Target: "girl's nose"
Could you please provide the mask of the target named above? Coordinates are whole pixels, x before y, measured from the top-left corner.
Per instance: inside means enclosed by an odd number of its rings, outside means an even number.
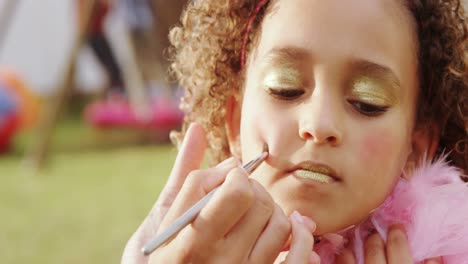
[[[313,143],[318,145],[327,144],[334,146],[341,144],[342,140],[342,129],[343,121],[340,112],[339,103],[333,103],[332,100],[327,100],[318,97],[310,102],[312,103],[304,104],[301,110],[301,117],[299,123],[299,135],[302,140],[311,140]]]

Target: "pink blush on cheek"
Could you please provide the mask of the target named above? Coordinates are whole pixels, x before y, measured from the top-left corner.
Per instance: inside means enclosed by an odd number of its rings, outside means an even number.
[[[373,130],[368,133],[364,134],[362,139],[361,139],[358,147],[359,151],[359,155],[363,160],[370,161],[381,159],[387,159],[384,157],[392,153],[392,147],[399,143],[391,141],[392,136],[388,129],[379,129],[377,130]]]

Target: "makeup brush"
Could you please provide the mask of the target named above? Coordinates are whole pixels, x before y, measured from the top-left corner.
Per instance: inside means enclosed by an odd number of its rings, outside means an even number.
[[[193,221],[202,209],[209,201],[220,186],[218,186],[210,192],[205,196],[178,218],[168,227],[162,232],[144,246],[142,249],[143,254],[148,255],[163,244],[169,239]],[[257,158],[252,160],[243,166],[243,167],[247,172],[249,174],[253,172],[268,156],[268,145],[265,143],[261,154]]]

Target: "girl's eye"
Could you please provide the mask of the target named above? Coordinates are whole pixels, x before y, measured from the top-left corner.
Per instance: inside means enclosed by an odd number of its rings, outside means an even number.
[[[360,113],[366,116],[377,116],[382,114],[386,112],[388,108],[387,106],[378,106],[358,101],[350,101],[350,104]]]
[[[301,89],[290,89],[272,88],[268,88],[268,92],[274,97],[279,99],[288,100],[293,100],[299,97],[305,93],[305,91]]]

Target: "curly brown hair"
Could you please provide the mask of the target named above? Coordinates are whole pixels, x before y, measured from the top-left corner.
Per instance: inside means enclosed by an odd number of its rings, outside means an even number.
[[[178,143],[184,135],[188,124],[195,121],[201,124],[207,132],[211,163],[216,163],[231,155],[228,144],[224,121],[227,101],[231,96],[239,96],[243,87],[244,72],[240,64],[242,44],[248,21],[259,0],[204,0],[190,2],[181,16],[181,24],[173,28],[170,33],[170,40],[173,46],[169,50],[172,61],[171,70],[175,77],[186,90],[181,106],[187,114],[181,132],[172,134],[174,142]],[[404,4],[412,15],[417,29],[418,41],[420,95],[418,105],[418,125],[431,124],[434,120],[441,135],[437,154],[447,153],[450,162],[468,174],[468,120],[467,27],[463,5],[459,0],[405,0]],[[262,19],[269,11],[269,1],[256,16],[250,32],[247,53],[255,46]]]

